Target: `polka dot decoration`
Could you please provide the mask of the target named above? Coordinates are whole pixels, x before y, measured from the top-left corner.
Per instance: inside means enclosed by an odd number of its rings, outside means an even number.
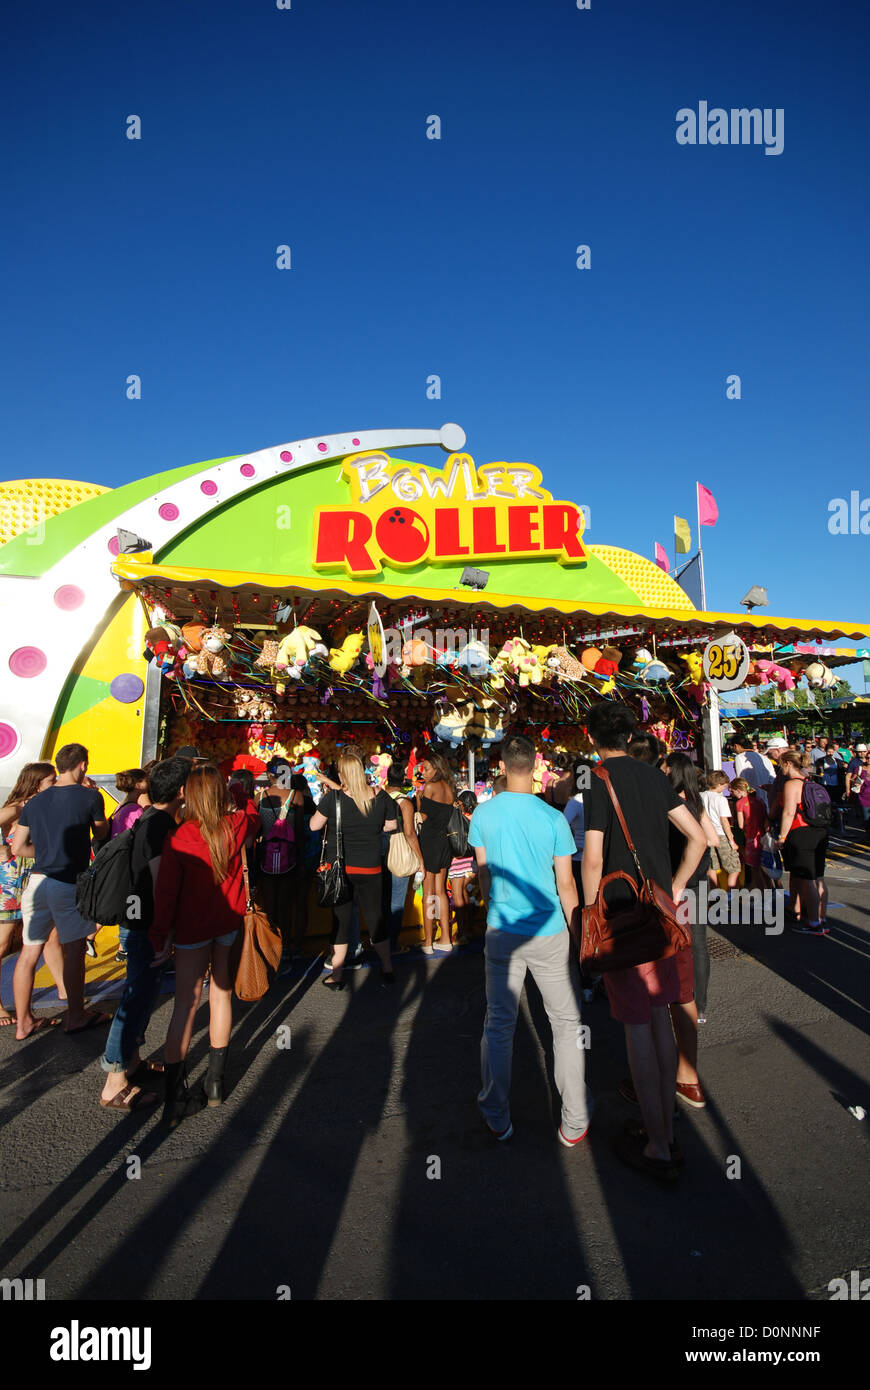
[[[249,463],[247,463],[240,466],[240,474],[247,478],[255,477],[255,467]]]
[[[635,553],[616,547],[601,545],[590,545],[589,552],[600,560],[630,587],[645,607],[651,607],[686,610],[695,610],[692,601],[676,582],[651,561]]]
[[[24,479],[0,483],[0,544],[4,544],[38,524],[80,503],[101,495],[111,489],[96,484],[52,479]]]
[[[179,509],[174,503],[162,503],[158,510],[158,514],[163,521],[171,522],[177,520],[180,514]]]
[[[112,536],[108,542],[108,549],[110,554],[117,557],[119,553],[119,542],[117,536]]]
[[[56,590],[53,597],[56,607],[64,611],[72,611],[82,606],[85,600],[85,592],[75,585],[63,585]]]
[[[39,676],[45,669],[47,665],[47,657],[41,649],[34,647],[27,646],[16,649],[9,658],[9,667],[13,674],[21,678],[29,679]]]
[[[352,440],[352,444],[356,446],[359,446],[360,442],[359,438],[353,438]]]
[[[217,484],[212,479],[207,479],[200,484],[200,489],[203,494],[207,496],[213,496],[217,494],[218,490]]]
[[[140,677],[131,673],[125,673],[115,676],[110,685],[110,692],[114,699],[123,704],[135,703],[141,696],[144,690],[144,683]]]
[[[6,722],[0,722],[0,759],[8,758],[16,752],[21,741],[19,732],[15,726]]]
[[[281,460],[288,463],[293,461],[293,456],[292,452],[286,450],[281,452],[280,457]]]
[[[325,452],[329,449],[327,443],[323,442],[319,442],[317,447],[320,452]]]

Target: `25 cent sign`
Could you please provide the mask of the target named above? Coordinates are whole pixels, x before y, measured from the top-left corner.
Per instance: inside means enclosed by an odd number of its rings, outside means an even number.
[[[703,664],[704,676],[713,688],[719,691],[728,691],[737,689],[744,684],[749,670],[750,656],[748,648],[739,636],[733,632],[715,638],[708,643],[703,654]]]

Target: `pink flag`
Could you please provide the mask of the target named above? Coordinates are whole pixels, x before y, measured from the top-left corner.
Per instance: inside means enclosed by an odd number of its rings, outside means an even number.
[[[655,542],[655,563],[668,574],[670,567],[668,558],[665,549],[660,543]]]
[[[697,487],[699,524],[711,526],[715,525],[718,519],[718,510],[716,502],[711,492],[698,482]]]

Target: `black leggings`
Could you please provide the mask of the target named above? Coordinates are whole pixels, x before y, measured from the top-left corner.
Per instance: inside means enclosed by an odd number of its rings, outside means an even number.
[[[382,871],[372,874],[355,875],[349,872],[347,879],[352,891],[352,899],[334,909],[337,926],[335,945],[345,945],[349,942],[354,902],[355,902],[367,926],[372,945],[389,939],[389,918],[384,914],[382,899]]]

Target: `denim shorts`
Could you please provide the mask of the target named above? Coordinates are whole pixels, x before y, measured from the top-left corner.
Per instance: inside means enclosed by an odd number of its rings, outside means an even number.
[[[216,937],[193,943],[174,943],[175,950],[195,950],[214,945],[218,945],[228,947],[232,945],[238,935],[238,931],[232,931]]]

